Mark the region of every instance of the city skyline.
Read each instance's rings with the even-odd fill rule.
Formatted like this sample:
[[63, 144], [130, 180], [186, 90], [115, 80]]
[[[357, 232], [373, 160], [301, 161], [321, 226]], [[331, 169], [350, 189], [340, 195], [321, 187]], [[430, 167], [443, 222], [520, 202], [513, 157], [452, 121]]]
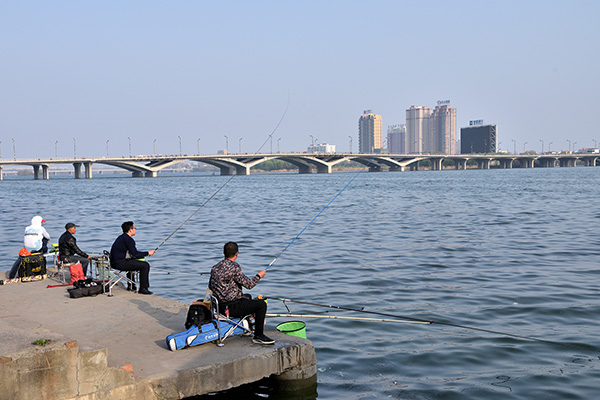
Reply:
[[[500, 149], [513, 151], [513, 139], [520, 152], [525, 145], [537, 151], [551, 143], [553, 151], [595, 146], [600, 137], [593, 113], [580, 111], [594, 106], [600, 83], [596, 71], [599, 56], [595, 41], [600, 29], [594, 18], [600, 10], [599, 2], [581, 1], [573, 5], [558, 1], [536, 1], [489, 3], [470, 1], [420, 3], [382, 0], [367, 8], [355, 1], [285, 3], [270, 1], [217, 3], [204, 1], [169, 4], [157, 1], [48, 2], [28, 1], [0, 3], [0, 43], [4, 55], [0, 71], [0, 149], [2, 158], [16, 158], [56, 157], [142, 154], [213, 153], [225, 149], [250, 153], [279, 147], [282, 152], [307, 149], [313, 137], [347, 150], [350, 136], [354, 138], [354, 152], [358, 149], [356, 117], [367, 108], [383, 116], [384, 126], [403, 123], [406, 108], [413, 104], [434, 104], [436, 100], [450, 99], [457, 110], [457, 130], [476, 119], [500, 126]], [[263, 145], [288, 109], [271, 143]]]

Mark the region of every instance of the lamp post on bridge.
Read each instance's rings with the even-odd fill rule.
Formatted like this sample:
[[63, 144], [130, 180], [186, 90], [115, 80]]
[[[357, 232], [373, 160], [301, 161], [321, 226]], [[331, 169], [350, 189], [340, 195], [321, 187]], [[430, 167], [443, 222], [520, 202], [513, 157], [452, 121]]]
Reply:
[[281, 138], [278, 138], [277, 145], [277, 153], [280, 153], [280, 142]]
[[128, 137], [129, 145], [129, 156], [130, 158], [132, 154], [131, 149], [131, 139], [132, 138]]
[[55, 158], [59, 158], [57, 156], [57, 147], [58, 141], [55, 141]]
[[16, 162], [16, 149], [15, 140], [16, 139], [12, 138], [13, 148], [13, 157]]
[[197, 153], [199, 156], [200, 152], [200, 138], [198, 138], [197, 141]]
[[156, 154], [156, 139], [154, 139], [153, 142], [153, 152], [155, 156]]
[[568, 150], [570, 153], [571, 149], [571, 141], [567, 139], [566, 141], [568, 142], [569, 146]]
[[597, 140], [595, 140], [593, 139], [594, 144], [594, 148], [597, 148]]
[[178, 135], [179, 141], [180, 156], [182, 156], [182, 149], [181, 136]]
[[548, 151], [550, 154], [551, 150], [551, 144], [554, 142], [549, 142], [548, 145]]
[[516, 141], [512, 139], [510, 140], [513, 142], [514, 148], [513, 154], [517, 155], [515, 154], [517, 154], [516, 151]]
[[496, 152], [501, 151], [501, 143], [503, 142], [498, 142]]
[[226, 140], [226, 147], [225, 151], [226, 149], [226, 155], [228, 152], [228, 137], [229, 136], [225, 135], [224, 136]]
[[311, 146], [314, 146], [314, 139], [313, 135], [309, 135], [311, 138]]
[[241, 147], [241, 143], [243, 138], [239, 138], [238, 145], [239, 143], [239, 147], [238, 151], [239, 149], [238, 153], [241, 154], [242, 152]]
[[573, 141], [572, 151], [575, 152], [575, 147], [577, 143], [576, 140], [574, 143]]
[[76, 153], [76, 138], [73, 138], [74, 146], [74, 159], [76, 159], [77, 158]]
[[523, 153], [525, 153], [526, 149], [525, 151], [526, 147], [525, 147], [528, 143], [529, 142], [524, 142], [523, 147]]
[[349, 154], [352, 154], [352, 142], [353, 140], [352, 136], [348, 136], [349, 140]]
[[109, 140], [106, 140], [106, 154], [108, 158], [109, 156]]
[[544, 141], [540, 139], [541, 144], [542, 142], [541, 152], [543, 155], [544, 151]]

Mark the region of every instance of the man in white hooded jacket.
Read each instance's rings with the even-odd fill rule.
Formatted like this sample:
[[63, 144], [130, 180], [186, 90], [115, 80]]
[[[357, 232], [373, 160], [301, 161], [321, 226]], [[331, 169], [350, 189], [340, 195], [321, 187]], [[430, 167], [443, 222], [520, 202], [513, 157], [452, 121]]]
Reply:
[[[40, 216], [34, 216], [31, 221], [31, 225], [25, 228], [24, 241], [24, 247], [31, 253], [40, 252], [47, 253], [47, 244], [50, 239], [50, 236], [46, 230], [42, 225], [42, 223], [47, 222]], [[21, 261], [20, 256], [13, 265], [9, 274], [9, 279], [15, 278], [17, 274]]]

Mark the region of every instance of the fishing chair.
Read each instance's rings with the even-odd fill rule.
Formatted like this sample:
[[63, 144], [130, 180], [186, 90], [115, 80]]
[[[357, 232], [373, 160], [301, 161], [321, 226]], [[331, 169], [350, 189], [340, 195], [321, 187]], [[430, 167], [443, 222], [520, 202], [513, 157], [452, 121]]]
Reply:
[[106, 288], [108, 288], [108, 296], [112, 298], [112, 288], [121, 281], [131, 287], [136, 294], [139, 291], [136, 282], [139, 278], [139, 271], [122, 271], [111, 267], [110, 260], [110, 254], [107, 250], [103, 251], [102, 263], [97, 263], [98, 271], [102, 270], [102, 280], [107, 282], [104, 286], [104, 294], [106, 294]]
[[[216, 320], [217, 330], [218, 333], [217, 346], [223, 348], [225, 340], [234, 334], [236, 328], [241, 328], [244, 332], [241, 336], [249, 336], [254, 334], [250, 328], [251, 324], [250, 319], [253, 315], [248, 315], [238, 318], [233, 319], [228, 316], [221, 313], [218, 300], [209, 289], [206, 293], [210, 295], [210, 305], [214, 320]], [[223, 328], [230, 327], [223, 335], [222, 331], [222, 325], [226, 325]]]

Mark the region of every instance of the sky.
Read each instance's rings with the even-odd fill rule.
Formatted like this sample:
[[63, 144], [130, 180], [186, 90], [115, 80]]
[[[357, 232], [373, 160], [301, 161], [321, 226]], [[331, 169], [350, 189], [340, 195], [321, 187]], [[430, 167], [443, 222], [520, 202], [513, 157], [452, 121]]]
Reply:
[[[305, 151], [312, 141], [336, 145], [340, 152], [358, 149], [358, 120], [365, 109], [383, 116], [384, 136], [388, 126], [405, 123], [406, 109], [413, 105], [434, 108], [439, 100], [449, 100], [457, 112], [457, 134], [474, 119], [497, 125], [500, 150], [562, 150], [595, 146], [600, 137], [596, 121], [600, 88], [599, 1], [512, 1], [375, 1], [333, 0], [309, 1], [112, 1], [50, 1], [4, 0], [0, 5], [0, 158], [102, 157], [119, 156], [137, 155], [180, 153], [197, 154], [214, 154], [227, 146], [230, 152]], [[284, 113], [283, 121], [268, 140]]]

